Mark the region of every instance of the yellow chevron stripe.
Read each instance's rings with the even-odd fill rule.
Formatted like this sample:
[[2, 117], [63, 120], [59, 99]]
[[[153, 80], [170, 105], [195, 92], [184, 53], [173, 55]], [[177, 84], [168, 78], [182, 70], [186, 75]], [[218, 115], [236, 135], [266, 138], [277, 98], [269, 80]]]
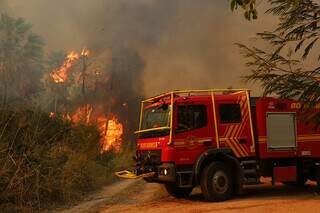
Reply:
[[235, 146], [233, 145], [232, 144], [230, 140], [230, 137], [229, 136], [232, 131], [233, 133], [233, 131], [236, 127], [237, 126], [234, 125], [230, 126], [230, 130], [229, 130], [227, 135], [226, 136], [226, 140], [225, 140], [231, 148], [235, 153], [236, 155], [241, 156], [241, 155]]
[[246, 154], [246, 156], [249, 156], [249, 149], [248, 151], [247, 146], [240, 144], [239, 143], [240, 147], [242, 147], [244, 151]]
[[241, 125], [237, 130], [235, 133], [234, 138], [239, 138], [240, 134], [239, 134], [244, 125], [242, 123]]
[[225, 140], [225, 141], [235, 154], [237, 158], [238, 157], [242, 157], [241, 156], [235, 148], [235, 147], [231, 145], [229, 140]]
[[240, 156], [244, 156], [245, 154], [244, 150], [240, 147], [238, 142], [234, 140], [237, 138], [238, 134], [239, 131], [244, 124], [245, 123], [243, 123], [239, 124], [230, 126], [226, 132], [225, 136], [226, 137], [222, 139], [225, 141], [227, 141], [228, 144], [234, 152], [237, 152], [237, 155]]
[[245, 155], [248, 154], [243, 147], [239, 142], [239, 135], [237, 135], [233, 138], [232, 138], [234, 141], [236, 146], [241, 150], [242, 150], [242, 151]]
[[[244, 112], [242, 124], [240, 129], [237, 134], [237, 135], [239, 138], [242, 134], [245, 128], [244, 128], [248, 119], [248, 112], [247, 107], [243, 107], [245, 108], [244, 111], [246, 112]], [[239, 144], [239, 146], [243, 149], [247, 156], [249, 155], [249, 152], [247, 150], [245, 145]], [[245, 98], [241, 99], [245, 101]]]
[[239, 156], [243, 155], [242, 154], [241, 151], [234, 142], [233, 144], [233, 140], [232, 142], [233, 137], [232, 136], [234, 131], [238, 128], [239, 128], [238, 126], [234, 125], [233, 125], [230, 132], [229, 131], [229, 135], [226, 137], [226, 141], [228, 141], [230, 145], [234, 147], [235, 150], [237, 150]]
[[244, 125], [243, 125], [241, 130], [239, 134], [240, 135], [242, 135], [243, 132], [245, 128], [244, 128], [246, 123], [248, 119], [248, 115], [245, 120]]
[[229, 136], [230, 138], [234, 138], [237, 136], [235, 135], [236, 131], [240, 128], [240, 125], [234, 125], [234, 127], [232, 131]]
[[237, 142], [234, 138], [230, 138], [230, 141], [239, 152], [241, 156], [241, 157], [245, 156], [245, 155], [243, 151], [239, 146]]
[[236, 143], [234, 143], [233, 139], [236, 138], [236, 135], [234, 134], [237, 130], [238, 129], [240, 128], [240, 125], [234, 125], [234, 127], [231, 132], [229, 137], [229, 134], [228, 137], [227, 137], [233, 145], [240, 153], [241, 154], [243, 155], [243, 153], [241, 149], [240, 149]]
[[242, 134], [242, 132], [246, 124], [247, 119], [248, 117], [246, 112], [246, 114], [244, 118], [243, 119], [243, 123], [242, 121], [241, 127], [237, 134], [237, 136], [243, 135]]
[[230, 132], [231, 130], [232, 132], [233, 126], [234, 125], [231, 125], [227, 128], [226, 133], [223, 137], [227, 137], [226, 138], [229, 136]]
[[244, 117], [244, 119], [242, 123], [238, 126], [233, 137], [235, 143], [234, 143], [236, 147], [237, 147], [242, 151], [245, 156], [248, 156], [249, 154], [246, 150], [243, 145], [239, 144], [239, 140], [238, 140], [240, 137], [242, 130], [243, 130], [246, 123], [245, 124], [246, 120], [246, 117]]
[[244, 131], [245, 127], [248, 117], [248, 111], [246, 103], [246, 96], [240, 96], [238, 100], [241, 110], [242, 120], [241, 124], [231, 125], [230, 126], [226, 128], [222, 137], [218, 137], [221, 142], [224, 142], [232, 149], [236, 156], [240, 157], [243, 156], [248, 156], [249, 154], [247, 149], [245, 148], [246, 146], [239, 144], [239, 137], [242, 133]]

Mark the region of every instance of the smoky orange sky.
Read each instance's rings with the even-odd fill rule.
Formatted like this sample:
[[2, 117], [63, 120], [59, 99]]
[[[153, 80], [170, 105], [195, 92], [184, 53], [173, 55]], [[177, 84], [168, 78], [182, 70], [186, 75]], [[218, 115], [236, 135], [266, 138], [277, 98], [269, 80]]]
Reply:
[[136, 49], [143, 59], [145, 66], [143, 78], [144, 94], [148, 96], [175, 89], [224, 88], [231, 86], [235, 88], [243, 87], [252, 89], [255, 95], [260, 93], [259, 86], [244, 82], [240, 77], [248, 73], [248, 69], [245, 65], [245, 61], [234, 44], [236, 42], [254, 44], [255, 33], [271, 29], [276, 23], [276, 18], [265, 14], [266, 6], [264, 2], [258, 3], [259, 17], [257, 21], [246, 21], [241, 10], [235, 12], [231, 12], [228, 0], [80, 0], [0, 0], [3, 10], [15, 16], [23, 17], [29, 22], [33, 24], [33, 30], [44, 38], [46, 45], [46, 51], [80, 49], [85, 46], [99, 53], [108, 52], [114, 45], [121, 45]]

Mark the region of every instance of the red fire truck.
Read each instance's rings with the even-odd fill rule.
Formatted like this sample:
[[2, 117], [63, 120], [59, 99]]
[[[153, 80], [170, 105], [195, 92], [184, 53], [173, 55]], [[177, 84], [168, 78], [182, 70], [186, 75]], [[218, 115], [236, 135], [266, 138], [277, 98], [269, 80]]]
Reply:
[[[169, 92], [143, 101], [141, 105], [141, 113], [137, 144], [136, 159], [136, 165], [134, 174], [127, 172], [120, 172], [116, 174], [121, 177], [143, 177], [146, 181], [163, 183], [170, 194], [179, 197], [184, 197], [189, 195], [195, 186], [200, 185], [204, 197], [210, 201], [222, 201], [240, 193], [243, 185], [259, 183], [260, 177], [271, 177], [273, 182], [279, 182], [295, 185], [304, 185], [307, 180], [320, 182], [320, 130], [316, 124], [305, 119], [301, 110], [302, 104], [295, 100], [285, 100], [267, 97], [257, 98], [251, 97], [248, 89], [228, 89], [226, 90], [193, 90]], [[313, 108], [310, 113], [315, 113], [319, 111], [320, 105]]]

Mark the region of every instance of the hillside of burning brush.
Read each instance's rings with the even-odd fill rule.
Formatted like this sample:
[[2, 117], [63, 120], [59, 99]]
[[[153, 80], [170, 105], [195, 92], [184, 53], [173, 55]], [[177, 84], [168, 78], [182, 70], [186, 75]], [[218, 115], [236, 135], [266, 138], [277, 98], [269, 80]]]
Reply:
[[[101, 142], [105, 151], [111, 148], [111, 147], [119, 151], [123, 140], [132, 140], [132, 134], [136, 127], [138, 112], [138, 103], [141, 98], [140, 91], [136, 87], [142, 84], [134, 82], [140, 77], [133, 73], [142, 69], [143, 65], [139, 57], [135, 51], [128, 49], [121, 51], [115, 51], [108, 55], [99, 56], [85, 48], [80, 51], [71, 51], [62, 58], [57, 66], [51, 67], [49, 75], [42, 77], [45, 84], [44, 102], [41, 106], [45, 106], [46, 110], [53, 116], [57, 113], [65, 114], [64, 118], [75, 123], [81, 121], [86, 124], [97, 124], [102, 137]], [[50, 98], [49, 104], [46, 103], [49, 96]]]
[[130, 143], [132, 139], [133, 131], [136, 127], [142, 88], [141, 75], [144, 65], [136, 50], [119, 46], [100, 51], [88, 48], [44, 54], [44, 43], [41, 38], [31, 31], [31, 26], [21, 18], [17, 19], [4, 14], [0, 14], [0, 46], [5, 48], [0, 48], [0, 210], [25, 212], [44, 210], [55, 204], [68, 203], [78, 200], [82, 195], [112, 181], [114, 171], [130, 167], [134, 143]]
[[79, 199], [85, 193], [89, 192], [110, 181], [114, 170], [128, 166], [128, 159], [124, 160], [122, 156], [129, 154], [129, 150], [123, 150], [121, 155], [111, 150], [101, 153], [103, 146], [100, 142], [101, 140], [101, 134], [95, 125], [81, 123], [74, 123], [65, 119], [63, 115], [58, 114], [53, 117], [45, 113], [28, 110], [10, 111], [5, 111], [1, 110], [0, 116], [0, 209], [7, 211], [29, 211], [43, 209], [58, 203], [69, 203]]
[[[96, 72], [92, 74], [97, 78], [93, 82], [89, 63], [89, 51], [85, 49], [79, 53], [73, 51], [66, 55], [60, 65], [50, 71], [50, 74], [43, 78], [46, 84], [45, 99], [51, 98], [46, 107], [41, 106], [36, 109], [33, 105], [27, 104], [28, 109], [17, 104], [4, 106], [0, 112], [0, 209], [16, 211], [32, 211], [36, 209], [47, 209], [56, 204], [67, 203], [79, 200], [83, 195], [113, 180], [114, 171], [130, 167], [132, 162], [128, 156], [132, 156], [132, 149], [130, 144], [125, 144], [125, 125], [129, 125], [128, 108], [128, 103], [118, 101], [116, 93], [110, 94], [112, 90], [108, 88], [109, 94], [103, 94], [103, 99], [94, 93], [101, 89], [101, 85], [109, 87], [111, 76]], [[40, 103], [42, 97], [38, 97]]]

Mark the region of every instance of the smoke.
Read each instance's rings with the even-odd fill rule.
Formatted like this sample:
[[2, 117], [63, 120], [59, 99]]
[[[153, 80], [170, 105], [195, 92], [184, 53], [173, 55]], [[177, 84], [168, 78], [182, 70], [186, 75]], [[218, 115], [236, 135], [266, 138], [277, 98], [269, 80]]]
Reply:
[[[265, 9], [265, 5], [260, 5], [259, 20], [250, 22], [244, 20], [242, 10], [232, 14], [229, 7], [229, 1], [195, 0], [95, 0], [57, 0], [53, 1], [47, 0], [9, 0], [7, 4], [9, 13], [26, 18], [34, 27], [33, 29], [45, 39], [47, 44], [47, 51], [58, 50], [80, 49], [85, 46], [89, 47], [94, 52], [102, 54], [110, 51], [115, 55], [120, 53], [125, 55], [123, 51], [130, 50], [127, 55], [139, 56], [143, 66], [138, 69], [130, 65], [130, 59], [124, 57], [129, 68], [118, 72], [117, 80], [130, 83], [126, 85], [134, 86], [135, 95], [152, 95], [169, 90], [192, 88], [205, 88], [248, 87], [256, 90], [258, 86], [244, 84], [240, 77], [248, 73], [243, 60], [233, 42], [245, 42], [256, 33], [272, 27], [275, 23], [273, 18], [262, 13]], [[1, 9], [5, 4], [4, 0], [0, 0]]]
[[7, 9], [8, 11], [8, 8], [6, 0], [0, 0], [0, 13], [5, 12]]

